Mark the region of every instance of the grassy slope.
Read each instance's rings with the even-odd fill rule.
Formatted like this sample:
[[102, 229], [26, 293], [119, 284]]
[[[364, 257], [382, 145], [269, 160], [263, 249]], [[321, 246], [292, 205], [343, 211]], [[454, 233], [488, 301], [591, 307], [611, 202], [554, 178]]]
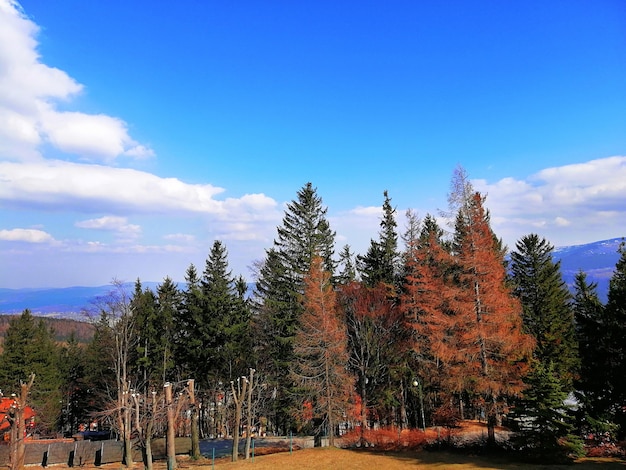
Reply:
[[[606, 459], [586, 459], [571, 465], [537, 465], [509, 462], [500, 458], [488, 458], [441, 452], [426, 452], [378, 453], [363, 451], [355, 451], [332, 448], [319, 448], [296, 451], [291, 456], [288, 452], [257, 457], [254, 462], [241, 460], [237, 462], [216, 462], [215, 469], [224, 470], [252, 469], [257, 470], [289, 469], [316, 470], [337, 469], [354, 470], [368, 468], [379, 470], [433, 470], [437, 469], [466, 470], [474, 469], [487, 470], [507, 470], [511, 469], [522, 470], [609, 470], [626, 469], [626, 462]], [[195, 465], [190, 462], [184, 462], [179, 466]], [[210, 469], [210, 461], [204, 467]]]

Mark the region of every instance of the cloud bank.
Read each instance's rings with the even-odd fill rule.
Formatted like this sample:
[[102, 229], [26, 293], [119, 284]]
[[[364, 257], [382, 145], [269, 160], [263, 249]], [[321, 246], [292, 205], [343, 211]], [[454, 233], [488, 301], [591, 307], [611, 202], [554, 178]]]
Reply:
[[525, 179], [505, 178], [493, 183], [480, 179], [472, 181], [477, 189], [487, 195], [487, 207], [491, 210], [493, 227], [496, 233], [511, 242], [526, 234], [534, 232], [553, 240], [558, 240], [558, 245], [583, 243], [593, 241], [595, 237], [612, 238], [626, 235], [626, 156], [613, 156], [580, 163], [545, 169]]

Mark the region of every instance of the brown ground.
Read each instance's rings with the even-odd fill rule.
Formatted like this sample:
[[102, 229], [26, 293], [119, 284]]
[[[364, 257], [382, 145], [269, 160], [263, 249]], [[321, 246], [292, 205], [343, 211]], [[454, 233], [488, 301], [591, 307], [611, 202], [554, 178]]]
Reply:
[[[485, 457], [446, 452], [414, 451], [384, 451], [380, 448], [355, 450], [331, 448], [320, 448], [289, 451], [284, 448], [257, 447], [254, 460], [241, 460], [232, 463], [229, 458], [216, 459], [214, 463], [210, 459], [204, 458], [194, 461], [185, 456], [177, 456], [177, 466], [179, 470], [237, 470], [241, 469], [262, 470], [289, 469], [316, 470], [336, 469], [345, 470], [370, 468], [380, 470], [503, 470], [626, 470], [626, 460], [603, 458], [589, 458], [581, 459], [571, 465], [538, 465], [510, 462], [502, 457]], [[460, 427], [449, 431], [452, 439], [470, 439], [483, 436], [487, 431], [483, 423], [465, 421]], [[98, 466], [82, 466], [83, 470], [125, 470], [120, 463]], [[154, 462], [153, 470], [167, 470], [166, 460]], [[442, 428], [438, 431], [442, 440], [448, 438], [448, 430]], [[29, 466], [26, 470], [49, 470], [39, 466]], [[143, 464], [135, 463], [133, 469], [143, 470]], [[498, 429], [497, 434], [506, 434], [506, 429]], [[63, 464], [51, 469], [66, 469]], [[435, 436], [435, 430], [427, 430]]]
[[[231, 462], [227, 459], [216, 460], [214, 468], [218, 470], [238, 470], [243, 469], [264, 470], [287, 469], [318, 470], [336, 469], [347, 470], [358, 470], [369, 468], [380, 470], [528, 470], [626, 470], [626, 462], [612, 459], [585, 459], [570, 465], [534, 465], [508, 462], [502, 459], [494, 459], [443, 452], [391, 452], [383, 453], [332, 448], [317, 448], [295, 451], [291, 454], [286, 452], [263, 456], [256, 456], [254, 460]], [[209, 458], [195, 461], [179, 457], [176, 462], [179, 470], [212, 470], [212, 464]], [[124, 468], [119, 464], [109, 464], [98, 467], [82, 467], [86, 470], [120, 470]], [[154, 470], [166, 470], [166, 462], [160, 461], [154, 464]], [[143, 465], [135, 464], [134, 469], [143, 470]], [[40, 467], [27, 467], [33, 470], [44, 470]]]

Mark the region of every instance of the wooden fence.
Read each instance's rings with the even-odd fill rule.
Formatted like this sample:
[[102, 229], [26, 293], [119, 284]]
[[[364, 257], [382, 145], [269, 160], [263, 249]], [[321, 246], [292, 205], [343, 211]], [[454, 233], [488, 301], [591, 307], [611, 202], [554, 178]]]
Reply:
[[[64, 464], [70, 467], [86, 465], [99, 465], [103, 464], [121, 462], [123, 453], [123, 442], [114, 440], [94, 441], [56, 441], [37, 440], [26, 443], [25, 465], [39, 465], [43, 466]], [[154, 460], [166, 458], [165, 439], [152, 440], [152, 450]], [[189, 454], [191, 447], [191, 438], [176, 438], [176, 454]], [[9, 443], [0, 445], [0, 466], [9, 465]], [[136, 463], [142, 460], [141, 449], [135, 445], [133, 459]]]

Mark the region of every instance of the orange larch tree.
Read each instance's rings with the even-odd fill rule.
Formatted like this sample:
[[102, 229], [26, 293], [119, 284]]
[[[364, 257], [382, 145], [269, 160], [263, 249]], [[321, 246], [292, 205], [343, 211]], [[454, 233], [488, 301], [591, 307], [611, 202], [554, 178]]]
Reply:
[[446, 395], [448, 374], [446, 370], [454, 353], [455, 342], [454, 319], [450, 314], [450, 305], [453, 301], [453, 290], [448, 286], [447, 277], [453, 261], [442, 240], [443, 233], [432, 216], [426, 215], [420, 234], [408, 241], [404, 258], [404, 282], [400, 305], [404, 318], [412, 332], [412, 348], [414, 356], [414, 375], [421, 388], [420, 392], [426, 391], [431, 410], [441, 405], [442, 395]]
[[484, 197], [476, 191], [458, 215], [463, 229], [456, 233], [456, 269], [454, 275], [454, 301], [451, 305], [456, 339], [449, 371], [453, 387], [471, 398], [473, 404], [483, 409], [487, 419], [489, 443], [495, 442], [494, 429], [507, 398], [518, 393], [524, 388], [522, 378], [526, 373], [534, 344], [531, 336], [522, 332], [522, 308], [507, 286], [503, 251], [490, 226], [489, 216], [484, 207]]
[[303, 299], [304, 311], [301, 316], [295, 339], [294, 350], [296, 357], [291, 372], [303, 394], [303, 403], [310, 404], [314, 418], [320, 419], [320, 426], [328, 428], [329, 444], [334, 445], [335, 428], [348, 409], [352, 391], [353, 379], [348, 372], [347, 366], [348, 362], [347, 341], [345, 326], [339, 315], [335, 291], [331, 283], [331, 274], [323, 269], [323, 259], [318, 256], [313, 258], [310, 270], [304, 281], [305, 285]]

